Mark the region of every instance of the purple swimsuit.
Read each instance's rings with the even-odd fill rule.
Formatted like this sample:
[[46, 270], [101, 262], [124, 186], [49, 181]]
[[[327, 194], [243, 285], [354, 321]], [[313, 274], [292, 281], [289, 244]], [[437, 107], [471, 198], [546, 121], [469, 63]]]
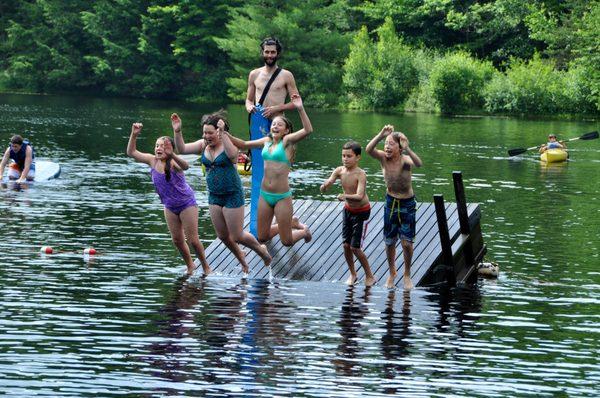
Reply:
[[165, 174], [159, 172], [153, 168], [151, 168], [151, 177], [161, 201], [166, 208], [175, 214], [178, 215], [188, 207], [197, 205], [194, 192], [191, 187], [187, 184], [183, 173], [171, 169], [171, 176], [170, 181], [167, 181]]

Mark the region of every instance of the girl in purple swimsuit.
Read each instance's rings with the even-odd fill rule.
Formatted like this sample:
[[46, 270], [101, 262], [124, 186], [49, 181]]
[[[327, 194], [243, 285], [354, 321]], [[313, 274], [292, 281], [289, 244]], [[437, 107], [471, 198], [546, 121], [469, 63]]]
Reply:
[[133, 123], [131, 133], [127, 148], [127, 155], [134, 158], [137, 162], [149, 164], [151, 176], [157, 192], [164, 206], [164, 214], [174, 244], [180, 253], [187, 266], [187, 272], [190, 276], [195, 271], [195, 266], [185, 239], [192, 245], [197, 257], [201, 263], [205, 274], [209, 274], [211, 270], [205, 256], [204, 248], [198, 236], [198, 209], [194, 193], [190, 186], [186, 183], [183, 171], [189, 168], [189, 163], [173, 152], [173, 142], [171, 138], [166, 136], [158, 138], [155, 145], [154, 154], [140, 152], [136, 148], [136, 140], [143, 127], [142, 123]]

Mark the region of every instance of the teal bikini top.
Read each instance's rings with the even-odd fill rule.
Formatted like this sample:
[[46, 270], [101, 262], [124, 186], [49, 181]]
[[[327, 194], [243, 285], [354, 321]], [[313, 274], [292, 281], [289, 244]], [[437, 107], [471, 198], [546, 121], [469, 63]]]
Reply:
[[290, 163], [284, 148], [283, 141], [282, 139], [276, 146], [272, 152], [269, 151], [272, 146], [272, 142], [269, 142], [264, 145], [262, 152], [262, 156], [264, 161], [271, 161], [285, 163], [291, 167], [291, 163]]

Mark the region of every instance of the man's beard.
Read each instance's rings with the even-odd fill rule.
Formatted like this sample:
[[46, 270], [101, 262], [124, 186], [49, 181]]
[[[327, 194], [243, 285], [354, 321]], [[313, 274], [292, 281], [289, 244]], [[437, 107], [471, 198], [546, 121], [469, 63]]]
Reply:
[[277, 63], [278, 57], [271, 58], [263, 57], [264, 64], [270, 67], [275, 65]]

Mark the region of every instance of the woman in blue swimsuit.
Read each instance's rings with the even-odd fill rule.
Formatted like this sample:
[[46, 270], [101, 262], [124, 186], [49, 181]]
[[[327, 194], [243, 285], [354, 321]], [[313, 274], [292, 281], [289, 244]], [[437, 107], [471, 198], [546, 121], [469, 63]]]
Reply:
[[243, 230], [244, 208], [244, 196], [241, 182], [236, 166], [238, 151], [227, 135], [222, 133], [223, 128], [229, 127], [222, 113], [217, 112], [212, 114], [204, 115], [201, 122], [203, 129], [203, 138], [187, 145], [184, 141], [181, 131], [182, 121], [176, 113], [171, 116], [171, 120], [175, 138], [175, 147], [182, 154], [200, 154], [202, 162], [206, 169], [206, 181], [209, 194], [209, 209], [211, 218], [216, 234], [238, 259], [242, 267], [242, 271], [247, 274], [249, 270], [245, 259], [245, 255], [238, 245], [240, 243], [256, 252], [263, 260], [266, 266], [270, 265], [272, 258], [268, 252], [266, 246], [259, 243], [253, 235]]
[[[261, 186], [257, 222], [257, 232], [259, 241], [265, 242], [279, 233], [282, 243], [286, 246], [291, 246], [302, 238], [307, 242], [312, 238], [310, 231], [306, 225], [300, 224], [298, 220], [293, 217], [292, 194], [289, 185], [289, 176], [291, 165], [290, 159], [293, 159], [295, 152], [295, 144], [308, 136], [312, 131], [312, 126], [303, 106], [302, 100], [298, 94], [294, 94], [290, 98], [299, 113], [303, 127], [301, 130], [292, 133], [292, 124], [288, 119], [282, 116], [277, 116], [273, 119], [269, 136], [257, 140], [245, 141], [232, 136], [226, 130], [225, 134], [239, 149], [263, 148], [262, 155], [264, 162], [264, 174]], [[273, 217], [276, 218], [277, 223], [272, 225]]]

